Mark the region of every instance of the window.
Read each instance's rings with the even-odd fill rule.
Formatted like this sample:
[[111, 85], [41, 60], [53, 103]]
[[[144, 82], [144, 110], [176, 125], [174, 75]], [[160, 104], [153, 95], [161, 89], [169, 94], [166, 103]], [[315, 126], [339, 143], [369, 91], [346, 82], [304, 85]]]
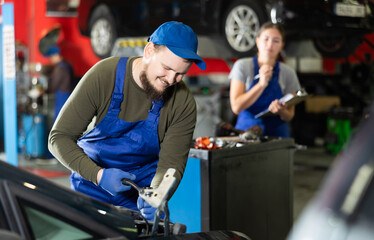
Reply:
[[26, 217], [31, 229], [34, 239], [39, 240], [46, 239], [50, 240], [79, 239], [92, 239], [93, 236], [82, 230], [64, 221], [47, 214], [30, 206], [24, 205], [24, 210], [26, 214]]
[[[79, 197], [72, 193], [67, 192], [62, 189], [53, 190], [55, 194], [50, 194], [51, 188], [43, 188], [32, 184], [28, 182], [23, 182], [23, 185], [16, 183], [0, 180], [0, 205], [7, 206], [3, 209], [4, 215], [9, 216], [9, 219], [5, 219], [11, 229], [18, 229], [20, 235], [26, 239], [46, 240], [79, 239], [103, 239], [109, 237], [118, 236], [121, 234], [137, 237], [137, 232], [132, 219], [120, 218], [113, 219], [99, 212], [94, 203]], [[42, 186], [49, 183], [40, 180]], [[98, 215], [100, 219], [95, 218], [94, 214]]]

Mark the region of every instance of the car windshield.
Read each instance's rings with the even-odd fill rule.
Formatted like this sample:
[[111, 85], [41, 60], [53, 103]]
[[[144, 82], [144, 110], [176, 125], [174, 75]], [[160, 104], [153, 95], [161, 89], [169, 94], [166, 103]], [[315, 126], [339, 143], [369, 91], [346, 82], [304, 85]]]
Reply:
[[24, 205], [23, 208], [27, 218], [27, 221], [30, 225], [33, 235], [34, 239], [47, 239], [51, 240], [64, 239], [90, 239], [94, 237], [87, 232], [82, 230], [75, 226], [50, 215], [28, 205]]

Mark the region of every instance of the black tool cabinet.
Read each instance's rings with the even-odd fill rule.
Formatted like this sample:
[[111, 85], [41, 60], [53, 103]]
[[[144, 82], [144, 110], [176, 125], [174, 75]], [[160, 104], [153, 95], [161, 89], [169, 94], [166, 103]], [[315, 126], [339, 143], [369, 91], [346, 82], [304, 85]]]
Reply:
[[197, 231], [222, 230], [233, 230], [243, 232], [254, 240], [285, 240], [291, 228], [293, 221], [293, 160], [295, 145], [293, 138], [275, 139], [258, 143], [250, 143], [241, 147], [211, 150], [191, 149], [185, 173], [181, 183], [169, 204], [173, 221], [187, 224], [187, 231], [192, 229]]

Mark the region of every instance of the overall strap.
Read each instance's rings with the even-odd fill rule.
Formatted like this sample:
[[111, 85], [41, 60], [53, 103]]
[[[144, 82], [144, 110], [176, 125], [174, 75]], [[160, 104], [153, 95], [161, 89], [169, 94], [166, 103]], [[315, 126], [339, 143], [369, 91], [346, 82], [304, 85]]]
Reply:
[[121, 57], [118, 62], [116, 72], [116, 77], [114, 91], [112, 95], [112, 98], [111, 103], [109, 109], [119, 109], [122, 101], [123, 101], [123, 91], [125, 75], [127, 62], [128, 61], [128, 57]]
[[67, 68], [68, 69], [70, 74], [71, 74], [73, 77], [74, 73], [72, 66], [68, 63], [64, 61], [62, 61], [58, 63], [59, 66], [63, 68]]
[[257, 56], [254, 56], [252, 60], [253, 60], [254, 71], [253, 74], [254, 74], [253, 77], [257, 75], [259, 73], [259, 69], [258, 58]]
[[152, 106], [150, 110], [147, 112], [149, 112], [147, 120], [151, 121], [155, 121], [159, 115], [160, 113], [160, 111], [164, 104], [164, 101], [160, 100], [161, 101], [152, 101]]

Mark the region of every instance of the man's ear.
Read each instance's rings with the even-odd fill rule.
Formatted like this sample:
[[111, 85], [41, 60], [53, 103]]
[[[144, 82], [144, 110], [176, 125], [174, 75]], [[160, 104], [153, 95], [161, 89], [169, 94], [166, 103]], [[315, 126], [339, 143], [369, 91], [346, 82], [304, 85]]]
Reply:
[[155, 50], [154, 48], [154, 44], [152, 42], [148, 42], [144, 49], [144, 58], [146, 59], [150, 59], [153, 55]]

